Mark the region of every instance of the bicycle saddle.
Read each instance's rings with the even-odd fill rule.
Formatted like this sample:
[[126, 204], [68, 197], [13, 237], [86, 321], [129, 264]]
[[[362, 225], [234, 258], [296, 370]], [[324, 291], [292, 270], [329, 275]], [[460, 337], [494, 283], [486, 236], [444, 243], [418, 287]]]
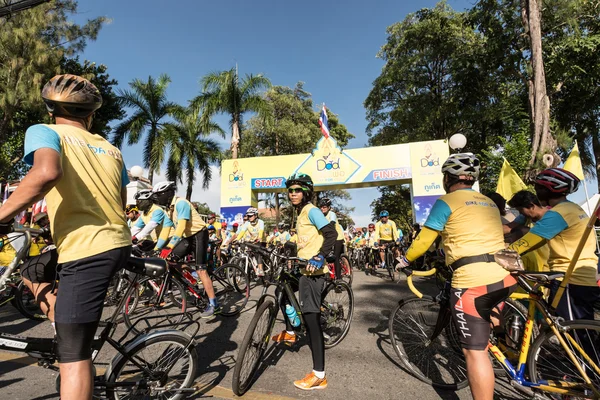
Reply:
[[125, 267], [125, 269], [134, 273], [141, 274], [150, 277], [159, 277], [165, 274], [167, 268], [167, 264], [166, 260], [159, 258], [140, 258], [131, 256], [129, 259]]
[[547, 283], [553, 280], [564, 277], [565, 273], [563, 272], [551, 272], [547, 271], [537, 272], [523, 271], [518, 274], [522, 276], [526, 279], [542, 283]]

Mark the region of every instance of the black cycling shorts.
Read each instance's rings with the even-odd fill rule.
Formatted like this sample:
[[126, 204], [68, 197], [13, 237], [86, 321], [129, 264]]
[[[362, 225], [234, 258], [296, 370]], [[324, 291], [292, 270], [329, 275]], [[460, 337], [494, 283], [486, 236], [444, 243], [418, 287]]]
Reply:
[[174, 248], [172, 253], [179, 258], [183, 258], [190, 254], [194, 255], [196, 266], [199, 269], [205, 269], [208, 261], [208, 251], [209, 237], [207, 229], [203, 229], [190, 237], [182, 238], [180, 242]]
[[322, 298], [326, 283], [326, 275], [310, 276], [302, 275], [299, 280], [299, 296], [301, 311], [304, 313], [320, 313]]
[[80, 324], [93, 322], [97, 323], [100, 319], [107, 290], [113, 275], [119, 270], [124, 267], [130, 256], [132, 246], [126, 246], [81, 259], [61, 264], [58, 269], [59, 278], [60, 282], [55, 307], [55, 319], [57, 323], [68, 324]]
[[452, 288], [451, 293], [451, 310], [461, 344], [464, 349], [475, 350], [485, 350], [488, 345], [490, 333], [491, 314], [493, 309], [500, 303], [504, 301], [517, 287], [516, 279], [509, 275], [501, 281], [487, 285], [462, 289], [456, 288]]
[[383, 240], [379, 240], [378, 244], [381, 246], [394, 243], [394, 241], [392, 240], [385, 240], [381, 239]]
[[25, 279], [37, 284], [42, 283], [53, 283], [58, 277], [57, 273], [58, 261], [58, 254], [55, 248], [37, 256], [31, 257], [25, 261], [20, 268], [21, 276]]

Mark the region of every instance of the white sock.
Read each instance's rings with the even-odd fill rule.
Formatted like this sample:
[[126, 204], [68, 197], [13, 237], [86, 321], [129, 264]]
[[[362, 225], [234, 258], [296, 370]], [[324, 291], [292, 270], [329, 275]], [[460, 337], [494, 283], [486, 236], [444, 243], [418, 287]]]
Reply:
[[287, 331], [286, 329], [286, 333], [292, 336], [296, 335], [295, 334], [295, 331]]
[[317, 371], [313, 370], [313, 372], [317, 378], [321, 379], [325, 378], [325, 372], [323, 371]]

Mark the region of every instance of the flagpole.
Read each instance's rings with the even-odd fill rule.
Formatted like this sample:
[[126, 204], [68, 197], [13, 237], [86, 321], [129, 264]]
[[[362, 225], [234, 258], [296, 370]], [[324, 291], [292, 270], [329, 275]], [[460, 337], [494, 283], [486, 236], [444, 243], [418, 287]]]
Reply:
[[[592, 215], [592, 211], [589, 202], [590, 200], [588, 192], [587, 187], [585, 176], [585, 174], [584, 173], [583, 185], [586, 198], [586, 202], [588, 214], [590, 216]], [[578, 143], [576, 139], [575, 142], [575, 143], [577, 147]]]

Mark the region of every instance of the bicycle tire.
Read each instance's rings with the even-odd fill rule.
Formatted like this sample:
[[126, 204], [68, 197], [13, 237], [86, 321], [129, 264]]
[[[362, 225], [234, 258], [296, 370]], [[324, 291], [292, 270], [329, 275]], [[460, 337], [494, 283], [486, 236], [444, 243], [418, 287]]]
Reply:
[[[266, 298], [260, 305], [257, 310], [248, 327], [240, 348], [233, 373], [232, 382], [232, 390], [238, 396], [242, 396], [250, 388], [261, 360], [267, 348], [277, 313], [277, 309], [272, 299]], [[254, 359], [250, 361], [250, 365], [247, 367], [245, 362], [247, 355], [254, 355]], [[249, 350], [256, 350], [254, 354], [250, 354]], [[259, 323], [265, 319], [266, 315], [266, 320], [260, 326]]]
[[326, 287], [322, 295], [321, 312], [321, 323], [325, 340], [324, 347], [327, 349], [337, 346], [348, 334], [351, 324], [354, 312], [354, 298], [351, 286], [346, 281], [330, 282]]
[[[190, 363], [177, 389], [190, 388], [193, 384], [198, 366], [198, 355], [194, 344], [188, 346], [190, 340], [183, 335], [170, 332], [162, 332], [152, 335], [129, 350], [113, 365], [107, 379], [107, 383], [114, 385], [121, 376], [127, 380], [133, 378], [138, 379], [140, 375], [147, 380], [146, 384], [125, 386], [120, 390], [129, 391], [133, 389], [134, 393], [128, 393], [129, 398], [149, 398], [157, 395], [152, 392], [157, 386], [173, 388], [164, 378], [165, 362], [162, 358], [168, 356], [166, 361], [174, 363], [168, 369], [168, 375], [178, 363], [186, 360]], [[126, 369], [128, 362], [132, 359], [141, 364], [143, 359], [140, 354], [146, 349], [148, 354], [161, 357], [152, 362], [144, 362], [147, 367], [159, 369], [157, 371], [151, 370], [153, 380], [145, 376], [143, 371], [139, 370], [137, 366], [131, 365], [131, 370]], [[122, 399], [119, 388], [107, 387], [106, 391], [108, 399]], [[185, 393], [174, 393], [169, 397], [160, 397], [171, 400], [184, 399]], [[148, 349], [158, 344], [169, 345], [165, 350], [159, 351], [155, 350], [149, 351]], [[140, 383], [140, 380], [134, 382]]]
[[387, 249], [386, 252], [386, 267], [388, 271], [389, 276], [392, 282], [396, 282], [396, 273], [394, 263], [394, 258], [391, 252], [391, 250]]
[[213, 286], [218, 303], [220, 307], [220, 314], [227, 317], [239, 314], [245, 307], [248, 301], [250, 293], [250, 283], [247, 275], [237, 264], [225, 264], [215, 270], [212, 274]]
[[[581, 377], [552, 330], [548, 327], [531, 345], [527, 359], [530, 380], [534, 383], [544, 381], [548, 382], [555, 381], [559, 386], [561, 382], [569, 381], [569, 387], [575, 391], [570, 396], [589, 398], [594, 393]], [[600, 354], [597, 345], [597, 341], [600, 336], [600, 321], [586, 320], [563, 321], [560, 330], [572, 334], [576, 329], [580, 335], [585, 329], [587, 336], [592, 332], [593, 341], [589, 342], [595, 354], [587, 354], [597, 365]], [[591, 381], [596, 392], [600, 391], [600, 376], [577, 351], [563, 336], [579, 363], [583, 365]], [[578, 395], [576, 389], [579, 389]]]
[[351, 286], [353, 281], [353, 270], [352, 265], [349, 259], [346, 255], [340, 255], [341, 278]]
[[452, 323], [445, 327], [434, 340], [429, 339], [436, 326], [440, 309], [440, 303], [430, 296], [423, 296], [422, 298], [412, 297], [400, 300], [390, 316], [388, 328], [392, 346], [405, 368], [416, 378], [436, 388], [447, 390], [458, 390], [467, 386], [466, 363], [462, 352], [456, 349], [457, 338], [452, 336], [452, 329], [448, 329]]
[[[127, 327], [135, 334], [140, 334], [148, 332], [155, 329], [159, 329], [167, 327], [173, 327], [179, 325], [185, 316], [187, 309], [187, 299], [184, 286], [177, 279], [171, 279], [169, 285], [165, 290], [173, 292], [173, 286], [175, 286], [181, 295], [180, 305], [172, 303], [165, 303], [171, 296], [163, 295], [163, 304], [157, 305], [157, 294], [151, 287], [149, 282], [152, 278], [146, 277], [131, 285], [125, 295], [126, 299], [122, 312], [124, 321]], [[146, 302], [139, 298], [141, 289], [148, 291], [152, 294], [146, 298]], [[135, 298], [135, 308], [129, 306]], [[141, 319], [145, 319], [144, 323], [136, 323]], [[147, 305], [141, 304], [145, 302], [149, 303]]]
[[42, 321], [47, 319], [47, 317], [42, 311], [36, 302], [35, 297], [31, 291], [21, 279], [14, 292], [14, 302], [12, 303], [19, 312], [25, 317], [29, 319], [38, 321]]

